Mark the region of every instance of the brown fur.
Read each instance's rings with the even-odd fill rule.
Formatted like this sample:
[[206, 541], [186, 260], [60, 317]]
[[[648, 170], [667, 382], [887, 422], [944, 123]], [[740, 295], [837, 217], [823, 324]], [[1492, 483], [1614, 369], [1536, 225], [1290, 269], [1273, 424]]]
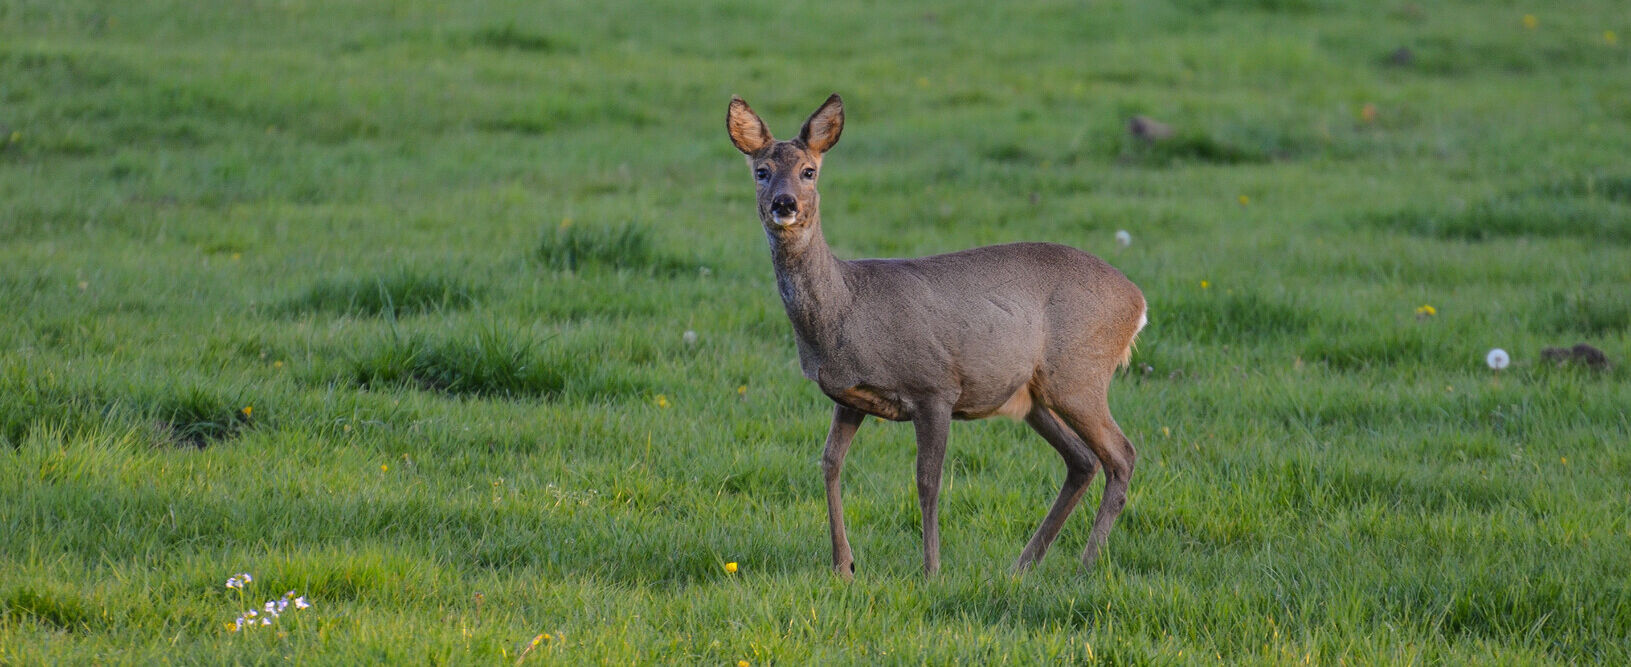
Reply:
[[1145, 302], [1139, 289], [1103, 260], [1074, 248], [1046, 243], [1014, 243], [913, 259], [838, 260], [822, 235], [817, 182], [824, 152], [836, 144], [843, 130], [843, 101], [834, 94], [805, 122], [796, 140], [777, 142], [745, 102], [733, 97], [726, 117], [733, 144], [746, 155], [756, 181], [759, 216], [770, 245], [779, 290], [794, 331], [802, 372], [837, 404], [824, 455], [834, 569], [847, 578], [853, 571], [853, 560], [842, 521], [839, 474], [853, 434], [866, 415], [913, 423], [918, 435], [917, 479], [924, 534], [924, 568], [931, 573], [938, 569], [938, 495], [949, 420], [1002, 415], [1022, 417], [1059, 452], [1068, 467], [1064, 488], [1014, 567], [1023, 571], [1042, 557], [1101, 464], [1108, 479], [1082, 562], [1090, 565], [1123, 507], [1136, 453], [1110, 415], [1106, 394], [1116, 367], [1127, 362], [1134, 338], [1145, 323]]
[[1552, 347], [1544, 348], [1541, 352], [1541, 358], [1554, 362], [1557, 367], [1573, 363], [1582, 365], [1597, 370], [1607, 369], [1611, 365], [1605, 354], [1599, 349], [1585, 343], [1580, 343], [1570, 348], [1560, 348]]

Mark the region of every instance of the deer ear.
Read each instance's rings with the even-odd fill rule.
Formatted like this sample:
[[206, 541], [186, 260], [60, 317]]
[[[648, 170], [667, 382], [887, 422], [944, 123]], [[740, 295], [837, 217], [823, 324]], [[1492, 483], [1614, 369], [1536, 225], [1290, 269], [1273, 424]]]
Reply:
[[842, 132], [844, 121], [843, 103], [840, 96], [835, 93], [830, 96], [809, 118], [800, 130], [799, 139], [811, 150], [816, 153], [824, 153], [837, 143]]
[[763, 122], [740, 97], [733, 96], [728, 109], [727, 118], [727, 128], [732, 142], [742, 153], [751, 155], [774, 142], [771, 134]]

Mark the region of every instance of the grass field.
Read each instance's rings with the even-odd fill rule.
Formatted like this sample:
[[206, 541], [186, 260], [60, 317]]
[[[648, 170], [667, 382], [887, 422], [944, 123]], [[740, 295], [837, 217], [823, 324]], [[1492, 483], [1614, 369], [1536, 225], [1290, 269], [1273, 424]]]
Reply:
[[[0, 4], [0, 576], [0, 663], [790, 663], [1631, 662], [1631, 17], [1620, 0], [1554, 3], [1289, 0], [1054, 3], [464, 3], [262, 0], [222, 3], [10, 0]], [[848, 127], [824, 166], [824, 230], [840, 257], [920, 255], [1018, 239], [1063, 242], [1105, 256], [1145, 290], [1152, 321], [1110, 403], [1141, 455], [1128, 506], [1097, 566], [1076, 572], [1098, 484], [1039, 569], [1020, 579], [1006, 573], [1064, 477], [1057, 455], [1020, 423], [989, 421], [954, 425], [942, 499], [943, 573], [921, 577], [911, 426], [867, 421], [845, 470], [846, 510], [859, 568], [853, 584], [831, 576], [818, 458], [831, 403], [802, 378], [753, 205], [751, 177], [723, 131], [726, 102], [739, 93], [785, 138], [832, 91], [845, 95]], [[241, 612], [293, 589], [313, 603], [267, 627], [228, 631]], [[1542, 360], [1541, 349], [1586, 342], [1614, 362], [1600, 371]], [[1171, 124], [1176, 136], [1149, 146], [1126, 134], [1134, 114]], [[1494, 346], [1511, 352], [1511, 367], [1495, 373], [1482, 360]]]

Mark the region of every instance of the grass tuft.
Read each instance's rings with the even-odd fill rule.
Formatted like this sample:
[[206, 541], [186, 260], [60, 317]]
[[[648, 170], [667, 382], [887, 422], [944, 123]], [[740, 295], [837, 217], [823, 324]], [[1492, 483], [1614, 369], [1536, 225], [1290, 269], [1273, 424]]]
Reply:
[[648, 228], [636, 222], [610, 225], [561, 225], [544, 235], [535, 251], [535, 257], [545, 266], [553, 270], [578, 271], [593, 265], [622, 270], [642, 270], [660, 273], [671, 273], [690, 269], [690, 265], [664, 253], [658, 248], [654, 233]]
[[616, 373], [616, 368], [598, 363], [588, 355], [575, 354], [552, 341], [540, 341], [523, 332], [487, 325], [471, 335], [436, 337], [417, 333], [407, 334], [395, 333], [376, 342], [350, 362], [350, 377], [357, 386], [371, 389], [405, 386], [447, 394], [505, 398], [555, 398], [568, 391], [591, 398], [623, 395], [635, 390], [634, 384]]
[[1365, 224], [1376, 228], [1430, 238], [1449, 240], [1484, 241], [1514, 237], [1545, 238], [1571, 237], [1590, 242], [1631, 243], [1631, 207], [1592, 197], [1570, 197], [1510, 196], [1488, 199], [1457, 210], [1411, 208], [1378, 214], [1361, 215], [1359, 219]]
[[318, 281], [299, 296], [284, 302], [282, 312], [289, 314], [302, 314], [315, 312], [359, 316], [399, 317], [414, 314], [464, 309], [474, 304], [484, 291], [462, 279], [446, 273], [427, 273], [405, 268], [391, 273], [373, 277], [331, 278]]

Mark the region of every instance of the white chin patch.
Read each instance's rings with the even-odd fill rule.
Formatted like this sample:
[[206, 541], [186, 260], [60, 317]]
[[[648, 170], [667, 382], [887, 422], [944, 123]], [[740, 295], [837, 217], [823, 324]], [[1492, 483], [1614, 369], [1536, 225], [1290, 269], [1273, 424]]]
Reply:
[[773, 220], [777, 225], [785, 227], [795, 224], [797, 220], [797, 214], [796, 213], [789, 215], [773, 215]]

